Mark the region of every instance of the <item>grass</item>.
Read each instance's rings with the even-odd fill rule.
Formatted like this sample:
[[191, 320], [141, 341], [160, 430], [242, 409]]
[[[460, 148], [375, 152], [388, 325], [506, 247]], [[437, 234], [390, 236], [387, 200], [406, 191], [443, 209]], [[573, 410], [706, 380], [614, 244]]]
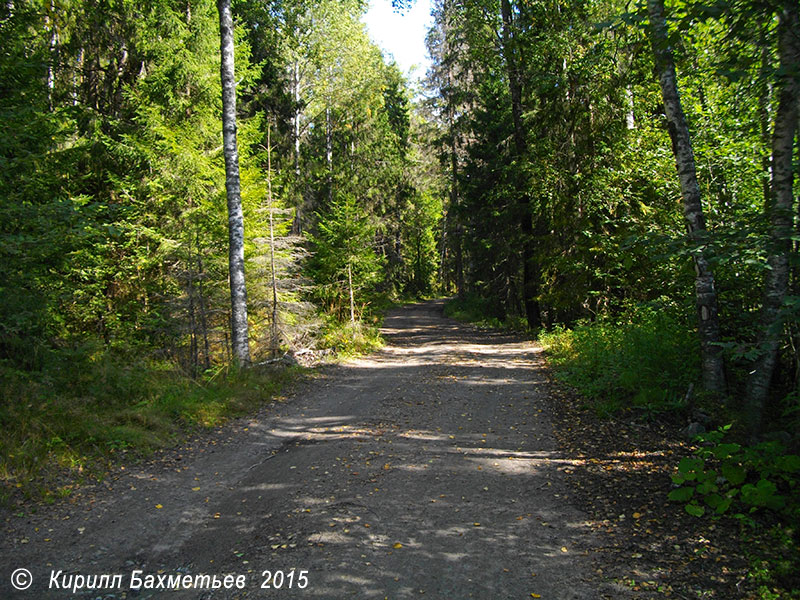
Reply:
[[699, 379], [699, 353], [696, 338], [691, 329], [674, 316], [666, 307], [650, 304], [632, 307], [617, 319], [604, 318], [591, 322], [582, 322], [571, 329], [559, 327], [540, 335], [540, 340], [559, 379], [577, 389], [593, 406], [599, 414], [610, 415], [624, 408], [636, 408], [646, 411], [660, 412], [681, 408], [690, 385]]
[[335, 351], [340, 358], [346, 359], [368, 353], [376, 350], [383, 346], [383, 341], [379, 330], [381, 319], [376, 317], [370, 321], [357, 321], [352, 324], [349, 320], [344, 322], [331, 318], [327, 321], [322, 337], [322, 345]]
[[96, 347], [86, 346], [75, 349], [51, 351], [36, 372], [18, 370], [7, 363], [0, 363], [0, 390], [5, 400], [0, 407], [0, 425], [4, 434], [0, 440], [0, 501], [10, 502], [14, 498], [53, 499], [67, 494], [72, 487], [86, 477], [100, 474], [108, 463], [122, 457], [145, 456], [156, 449], [173, 445], [192, 430], [217, 426], [230, 418], [251, 412], [265, 401], [275, 396], [285, 384], [297, 374], [298, 369], [269, 370], [254, 368], [241, 371], [220, 368], [197, 379], [187, 377], [169, 363], [144, 359]]
[[[193, 431], [218, 426], [230, 418], [251, 413], [279, 393], [286, 383], [295, 378], [302, 368], [254, 367], [242, 370], [219, 366], [195, 378], [189, 377], [169, 361], [146, 358], [148, 351], [138, 353], [132, 349], [111, 349], [97, 342], [41, 351], [35, 367], [22, 368], [10, 360], [0, 361], [0, 391], [4, 399], [0, 406], [0, 504], [12, 504], [25, 499], [52, 500], [66, 495], [84, 479], [102, 476], [108, 465], [123, 458], [129, 460], [147, 456], [157, 449], [173, 446]], [[379, 332], [383, 311], [375, 308], [354, 324], [327, 317], [318, 345], [334, 350], [343, 359], [374, 351], [384, 344]]]

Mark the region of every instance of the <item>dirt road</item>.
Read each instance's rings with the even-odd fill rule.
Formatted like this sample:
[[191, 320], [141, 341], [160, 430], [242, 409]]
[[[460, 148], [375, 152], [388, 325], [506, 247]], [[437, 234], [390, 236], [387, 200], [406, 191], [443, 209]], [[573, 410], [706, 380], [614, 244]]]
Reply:
[[[0, 598], [270, 598], [593, 599], [601, 596], [589, 579], [591, 538], [581, 513], [572, 507], [561, 468], [566, 462], [557, 452], [548, 415], [546, 380], [538, 347], [534, 343], [474, 329], [443, 317], [441, 300], [397, 309], [385, 321], [386, 348], [368, 358], [321, 369], [319, 376], [300, 384], [289, 398], [173, 454], [162, 462], [129, 468], [62, 504], [5, 521], [1, 544]], [[22, 568], [29, 570], [33, 585], [23, 592], [11, 586], [12, 571]], [[22, 588], [29, 576], [18, 571], [14, 582]], [[183, 589], [187, 582], [200, 588]]]

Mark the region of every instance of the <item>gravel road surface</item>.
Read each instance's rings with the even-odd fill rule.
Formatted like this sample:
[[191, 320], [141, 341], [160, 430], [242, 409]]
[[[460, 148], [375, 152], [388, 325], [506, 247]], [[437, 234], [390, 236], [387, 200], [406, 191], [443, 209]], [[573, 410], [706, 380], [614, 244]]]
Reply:
[[[317, 374], [294, 387], [290, 395], [248, 419], [237, 420], [159, 459], [118, 471], [66, 501], [25, 516], [5, 515], [1, 545], [0, 598], [269, 598], [592, 599], [600, 597], [589, 562], [594, 541], [583, 516], [572, 504], [562, 469], [570, 463], [557, 450], [549, 417], [547, 383], [540, 349], [534, 342], [465, 325], [443, 317], [441, 300], [394, 309], [385, 319], [386, 348], [366, 358], [320, 368]], [[12, 587], [12, 572], [22, 568], [29, 570], [33, 584], [23, 592]], [[19, 588], [28, 583], [28, 576], [18, 570], [13, 579]]]

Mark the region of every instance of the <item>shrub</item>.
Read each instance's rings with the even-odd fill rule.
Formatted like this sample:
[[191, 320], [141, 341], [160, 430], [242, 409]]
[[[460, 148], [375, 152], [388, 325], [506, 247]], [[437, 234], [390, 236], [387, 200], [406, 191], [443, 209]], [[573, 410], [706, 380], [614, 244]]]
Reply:
[[66, 489], [90, 471], [99, 473], [104, 463], [118, 453], [146, 454], [155, 449], [170, 445], [191, 429], [218, 425], [230, 417], [245, 414], [272, 397], [296, 371], [292, 370], [266, 370], [255, 368], [238, 371], [222, 368], [199, 379], [192, 379], [170, 362], [139, 358], [94, 343], [49, 352], [42, 362], [42, 371], [33, 373], [18, 370], [0, 361], [0, 390], [5, 400], [0, 405], [0, 427], [5, 432], [0, 441], [0, 502], [11, 497], [11, 490], [18, 490], [32, 497], [52, 497], [61, 491], [55, 488], [67, 482]]
[[688, 388], [699, 376], [699, 351], [695, 334], [665, 307], [657, 304], [633, 306], [618, 319], [602, 318], [593, 322], [582, 322], [572, 329], [557, 327], [551, 331], [540, 335], [540, 339], [556, 372], [557, 377], [572, 386], [593, 403], [599, 414], [611, 414], [622, 408], [631, 406], [658, 411], [680, 406]]
[[764, 508], [783, 515], [790, 523], [800, 517], [800, 506], [797, 495], [800, 481], [800, 456], [786, 453], [785, 448], [778, 442], [765, 442], [752, 447], [724, 441], [724, 437], [730, 428], [729, 424], [716, 431], [698, 436], [698, 441], [702, 444], [695, 452], [695, 457], [684, 457], [680, 462], [677, 473], [672, 476], [673, 483], [680, 486], [669, 493], [669, 500], [685, 503], [685, 510], [694, 516], [702, 516], [708, 507], [718, 516], [735, 509], [737, 518], [745, 519], [751, 514]]

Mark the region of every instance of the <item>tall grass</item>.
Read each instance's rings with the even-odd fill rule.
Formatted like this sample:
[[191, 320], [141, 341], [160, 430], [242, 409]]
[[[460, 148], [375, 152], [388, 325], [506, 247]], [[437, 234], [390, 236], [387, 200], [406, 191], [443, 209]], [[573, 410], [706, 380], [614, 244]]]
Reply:
[[650, 304], [631, 307], [616, 319], [605, 317], [592, 322], [582, 322], [571, 329], [559, 327], [542, 334], [540, 338], [558, 378], [574, 387], [589, 400], [599, 414], [610, 414], [627, 407], [635, 407], [655, 411], [677, 408], [681, 405], [688, 389], [699, 378], [699, 354], [696, 336], [688, 325], [675, 315], [676, 311], [665, 305]]
[[383, 343], [379, 328], [380, 318], [374, 318], [372, 322], [360, 321], [340, 321], [331, 317], [327, 322], [323, 331], [322, 340], [322, 346], [334, 350], [340, 358], [347, 358], [371, 352], [381, 348]]
[[99, 474], [106, 463], [121, 454], [141, 456], [171, 444], [193, 429], [216, 426], [231, 417], [247, 413], [275, 395], [298, 370], [267, 370], [256, 368], [236, 372], [223, 368], [208, 372], [198, 379], [187, 377], [168, 362], [141, 358], [98, 347], [83, 346], [49, 352], [38, 371], [19, 370], [7, 363], [0, 363], [0, 391], [3, 395], [0, 414], [0, 500], [6, 500], [21, 493], [29, 497], [48, 498], [64, 494], [79, 480], [89, 474]]

